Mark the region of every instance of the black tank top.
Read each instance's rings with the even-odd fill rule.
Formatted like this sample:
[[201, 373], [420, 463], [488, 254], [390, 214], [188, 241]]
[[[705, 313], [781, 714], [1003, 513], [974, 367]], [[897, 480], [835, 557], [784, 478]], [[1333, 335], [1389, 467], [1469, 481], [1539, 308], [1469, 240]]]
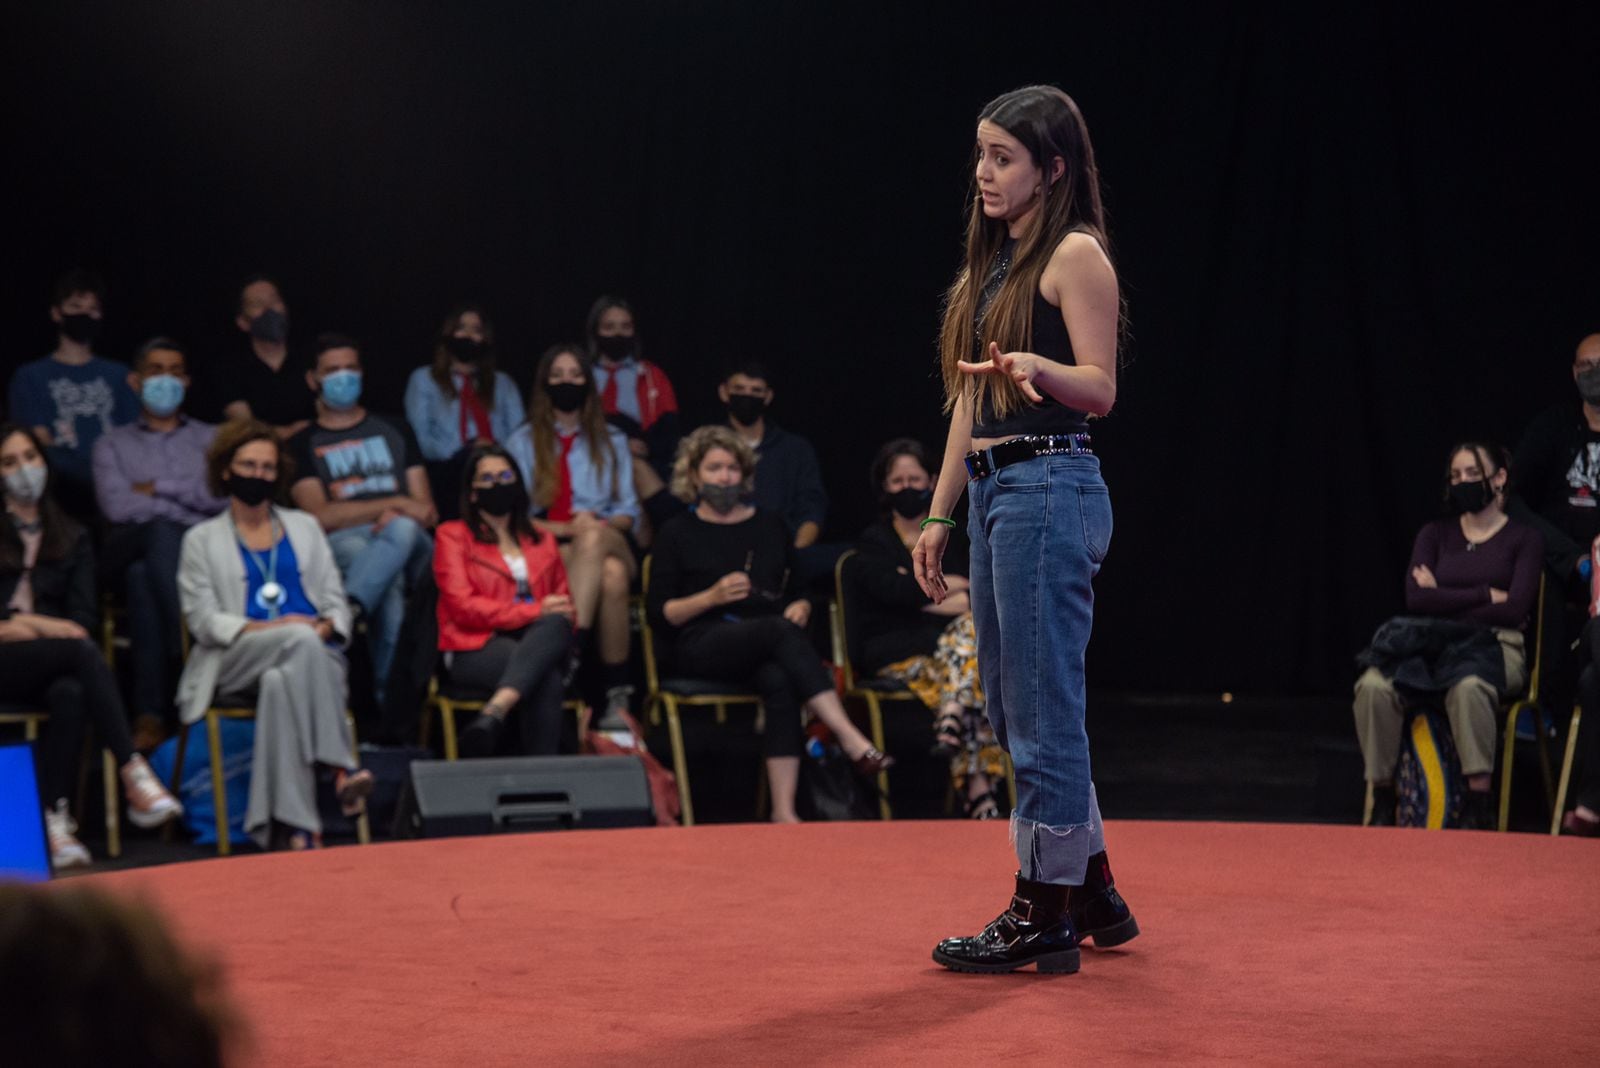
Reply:
[[[1044, 398], [1041, 404], [1026, 402], [1002, 420], [995, 413], [991, 388], [974, 418], [972, 437], [1000, 438], [1024, 435], [1055, 435], [1087, 432], [1089, 426], [1086, 413], [1065, 406], [1040, 390]], [[1067, 365], [1075, 365], [1075, 357], [1061, 311], [1034, 290], [1033, 333], [1029, 351]], [[982, 336], [982, 322], [989, 303], [998, 292], [1009, 268], [1016, 240], [1007, 238], [985, 283], [976, 317], [978, 328], [974, 338], [974, 361], [988, 359]]]

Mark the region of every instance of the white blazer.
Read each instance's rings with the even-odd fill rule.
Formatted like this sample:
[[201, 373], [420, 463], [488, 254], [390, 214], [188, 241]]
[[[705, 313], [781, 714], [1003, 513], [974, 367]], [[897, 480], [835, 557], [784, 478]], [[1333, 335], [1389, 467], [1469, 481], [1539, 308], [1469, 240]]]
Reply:
[[[178, 580], [181, 608], [193, 644], [178, 685], [177, 706], [184, 725], [200, 720], [216, 694], [223, 652], [239, 638], [249, 621], [245, 607], [248, 579], [228, 508], [220, 514], [190, 527], [183, 538]], [[330, 621], [338, 641], [347, 641], [352, 629], [351, 613], [333, 553], [319, 522], [308, 512], [274, 506], [273, 513], [281, 523], [294, 550], [304, 591], [320, 616]]]

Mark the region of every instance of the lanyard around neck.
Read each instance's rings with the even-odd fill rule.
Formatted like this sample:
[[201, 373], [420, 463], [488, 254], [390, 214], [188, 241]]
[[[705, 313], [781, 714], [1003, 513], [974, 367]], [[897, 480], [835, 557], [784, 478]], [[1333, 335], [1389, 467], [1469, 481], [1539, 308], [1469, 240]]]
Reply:
[[257, 594], [270, 619], [276, 619], [286, 598], [286, 590], [275, 580], [281, 529], [274, 514], [269, 514], [269, 530], [271, 538], [271, 546], [265, 558], [246, 544], [231, 514], [229, 520], [238, 543], [262, 574], [263, 584]]

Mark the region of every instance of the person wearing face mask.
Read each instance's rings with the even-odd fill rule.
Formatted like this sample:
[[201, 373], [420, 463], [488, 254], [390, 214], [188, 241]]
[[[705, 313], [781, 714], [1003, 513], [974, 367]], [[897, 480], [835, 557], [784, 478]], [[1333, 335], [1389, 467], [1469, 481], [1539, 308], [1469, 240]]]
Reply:
[[312, 393], [306, 388], [302, 362], [293, 357], [288, 347], [290, 316], [277, 281], [261, 274], [248, 279], [240, 290], [235, 326], [248, 337], [248, 349], [224, 365], [216, 386], [219, 411], [225, 420], [255, 419], [272, 426], [284, 440], [306, 427], [314, 414]]
[[254, 693], [256, 710], [249, 796], [243, 828], [263, 848], [306, 849], [321, 845], [321, 827], [316, 798], [318, 777], [329, 774], [344, 812], [358, 815], [374, 782], [371, 773], [359, 768], [347, 719], [347, 669], [343, 651], [353, 631], [352, 618], [330, 544], [314, 515], [279, 505], [293, 468], [273, 427], [255, 420], [236, 420], [220, 426], [207, 457], [207, 476], [212, 492], [230, 498], [224, 512], [191, 528], [183, 539], [179, 578], [181, 605], [193, 645], [177, 689], [180, 718], [187, 727], [197, 723], [218, 695]]
[[870, 779], [892, 763], [849, 719], [825, 667], [805, 635], [811, 603], [793, 593], [795, 553], [790, 535], [779, 518], [751, 504], [755, 458], [749, 447], [727, 426], [704, 426], [684, 437], [673, 471], [672, 491], [692, 507], [658, 531], [646, 605], [676, 674], [731, 683], [758, 691], [764, 708], [764, 744], [773, 822], [798, 822], [795, 806], [803, 742], [801, 710], [811, 712], [832, 732], [860, 775]]
[[571, 645], [574, 610], [567, 575], [554, 538], [531, 525], [524, 476], [510, 453], [498, 444], [474, 445], [463, 463], [461, 518], [440, 525], [433, 568], [439, 592], [437, 611], [440, 649], [450, 680], [465, 686], [492, 692], [481, 715], [461, 731], [460, 753], [468, 758], [513, 753], [548, 755], [558, 752], [565, 673]]
[[628, 710], [633, 691], [628, 670], [630, 635], [629, 589], [637, 569], [633, 533], [642, 515], [634, 488], [632, 460], [624, 433], [606, 422], [594, 383], [575, 345], [555, 345], [546, 351], [535, 368], [535, 387], [528, 403], [529, 420], [509, 437], [505, 445], [521, 469], [539, 529], [554, 535], [561, 547], [576, 613], [577, 647], [582, 650], [590, 631], [595, 635], [605, 693], [605, 711], [597, 725], [604, 731], [627, 728], [619, 713]]
[[407, 594], [427, 572], [432, 551], [430, 532], [438, 520], [428, 479], [416, 441], [406, 425], [371, 413], [361, 404], [363, 376], [360, 348], [354, 339], [341, 334], [323, 334], [314, 344], [314, 366], [306, 381], [318, 398], [316, 420], [285, 443], [298, 475], [290, 489], [293, 504], [316, 517], [326, 531], [354, 610], [365, 620], [371, 648], [374, 696], [381, 707], [405, 613]]
[[227, 501], [209, 492], [204, 461], [217, 427], [191, 418], [182, 411], [190, 381], [184, 349], [170, 338], [156, 337], [139, 348], [128, 384], [140, 396], [142, 412], [135, 422], [113, 430], [96, 441], [93, 453], [94, 482], [100, 511], [109, 524], [104, 543], [103, 572], [124, 587], [128, 612], [135, 746], [142, 751], [153, 749], [175, 718], [174, 687], [182, 654], [177, 576], [182, 537], [190, 526], [221, 511]]
[[934, 482], [926, 452], [918, 441], [902, 437], [884, 444], [871, 463], [871, 481], [880, 504], [881, 518], [861, 532], [856, 555], [846, 562], [842, 577], [849, 608], [849, 659], [862, 678], [884, 677], [911, 689], [934, 715], [935, 754], [948, 759], [955, 794], [964, 799], [967, 816], [977, 819], [998, 818], [1002, 813], [993, 786], [1004, 770], [1004, 755], [984, 715], [984, 699], [978, 675], [976, 637], [970, 608], [966, 539], [953, 535], [942, 561], [950, 594], [936, 605], [914, 580], [911, 555], [931, 506]]
[[790, 531], [796, 549], [804, 549], [817, 543], [826, 515], [828, 501], [814, 447], [803, 437], [778, 427], [766, 414], [775, 397], [770, 377], [764, 365], [754, 361], [743, 361], [729, 368], [718, 388], [718, 397], [728, 413], [728, 424], [757, 455], [756, 502], [759, 507], [779, 516]]
[[87, 532], [63, 512], [49, 491], [50, 476], [41, 444], [28, 427], [0, 425], [0, 482], [4, 505], [0, 521], [0, 701], [45, 709], [49, 714], [37, 751], [40, 789], [53, 864], [58, 868], [87, 864], [91, 857], [76, 836], [67, 801], [83, 751], [84, 734], [92, 726], [100, 744], [111, 751], [119, 767], [132, 823], [152, 828], [182, 813], [181, 805], [169, 794], [135, 750], [116, 681], [90, 636], [97, 627], [93, 554]]
[[454, 518], [460, 490], [458, 481], [464, 457], [473, 444], [505, 440], [525, 419], [523, 404], [512, 378], [496, 368], [496, 333], [483, 307], [464, 303], [451, 310], [441, 324], [430, 365], [416, 368], [409, 377], [404, 400], [405, 413], [425, 459], [436, 502], [445, 518]]
[[606, 418], [625, 433], [635, 462], [635, 484], [654, 525], [658, 527], [679, 512], [675, 499], [666, 487], [681, 434], [679, 409], [672, 383], [658, 364], [645, 359], [633, 309], [627, 299], [605, 294], [592, 304], [586, 322], [589, 359]]
[[129, 386], [127, 366], [95, 354], [94, 347], [102, 332], [104, 288], [98, 276], [76, 269], [56, 282], [49, 314], [57, 332], [56, 349], [45, 357], [22, 364], [13, 375], [9, 388], [8, 402], [11, 421], [27, 426], [46, 445], [60, 501], [71, 513], [86, 521], [94, 519], [92, 452], [97, 439], [114, 428], [134, 421], [140, 404]]
[[1489, 829], [1493, 824], [1490, 795], [1499, 702], [1521, 689], [1527, 676], [1524, 634], [1537, 598], [1543, 546], [1538, 530], [1507, 515], [1503, 507], [1510, 466], [1503, 450], [1492, 444], [1467, 441], [1451, 449], [1444, 503], [1447, 516], [1425, 524], [1417, 535], [1405, 583], [1406, 609], [1411, 618], [1386, 623], [1357, 663], [1366, 668], [1355, 683], [1354, 715], [1368, 782], [1373, 785], [1373, 824], [1394, 825], [1397, 801], [1394, 782], [1407, 710], [1427, 700], [1442, 700], [1466, 782], [1460, 825], [1470, 829]]

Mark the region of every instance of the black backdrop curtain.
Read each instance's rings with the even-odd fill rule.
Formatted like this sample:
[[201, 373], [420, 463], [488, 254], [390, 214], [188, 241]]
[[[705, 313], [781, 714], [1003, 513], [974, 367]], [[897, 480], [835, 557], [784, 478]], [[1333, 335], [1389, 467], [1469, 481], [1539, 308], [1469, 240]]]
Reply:
[[281, 278], [300, 345], [327, 328], [364, 339], [373, 406], [392, 410], [447, 306], [468, 295], [488, 302], [519, 380], [546, 344], [578, 336], [589, 300], [607, 290], [635, 300], [648, 353], [670, 370], [692, 423], [716, 417], [716, 372], [732, 356], [760, 357], [775, 369], [776, 419], [816, 441], [835, 503], [831, 533], [846, 537], [871, 516], [865, 463], [880, 441], [907, 432], [938, 448], [942, 432], [932, 360], [940, 294], [958, 260], [974, 113], [994, 93], [1032, 81], [1056, 82], [1079, 100], [1097, 143], [1132, 329], [1116, 412], [1095, 433], [1117, 509], [1117, 535], [1099, 586], [1090, 680], [1101, 685], [1188, 691], [1335, 692], [1349, 684], [1351, 654], [1398, 602], [1414, 528], [1434, 510], [1448, 442], [1470, 432], [1511, 440], [1538, 409], [1573, 396], [1567, 369], [1577, 338], [1600, 327], [1596, 16], [1575, 6], [1516, 5], [1469, 24], [1453, 9], [1284, 5], [861, 5], [710, 3], [454, 4], [314, 2], [244, 5], [170, 1], [48, 4], [10, 13], [1, 45], [7, 185], [0, 264], [0, 373], [49, 349], [48, 283], [64, 267], [90, 264], [109, 279], [107, 354], [125, 359], [145, 336], [172, 332], [193, 346], [199, 372], [242, 341], [230, 323], [238, 281], [259, 270]]

